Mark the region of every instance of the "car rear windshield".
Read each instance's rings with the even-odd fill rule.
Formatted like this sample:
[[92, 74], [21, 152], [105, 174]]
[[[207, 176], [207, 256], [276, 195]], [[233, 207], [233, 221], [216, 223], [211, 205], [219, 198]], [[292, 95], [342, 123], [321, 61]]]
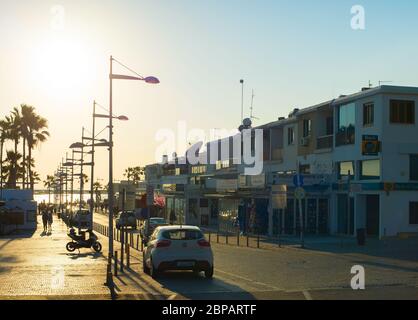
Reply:
[[166, 221], [163, 219], [151, 219], [150, 222], [152, 224], [166, 224]]
[[174, 230], [164, 231], [162, 235], [165, 239], [174, 240], [197, 240], [203, 238], [203, 235], [201, 231], [197, 230], [188, 230], [181, 229], [177, 230]]

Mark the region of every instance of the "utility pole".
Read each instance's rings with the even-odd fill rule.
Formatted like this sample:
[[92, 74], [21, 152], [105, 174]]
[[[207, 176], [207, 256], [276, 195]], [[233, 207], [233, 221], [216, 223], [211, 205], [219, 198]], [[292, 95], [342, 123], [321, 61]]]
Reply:
[[92, 146], [91, 153], [92, 151], [91, 158], [91, 173], [90, 180], [91, 178], [90, 185], [90, 208], [91, 222], [91, 226], [93, 226], [94, 203], [94, 176], [95, 156], [95, 113], [96, 101], [94, 101], [93, 104], [93, 114], [92, 119], [93, 117], [92, 132]]
[[114, 286], [113, 277], [111, 268], [113, 255], [113, 199], [113, 136], [113, 80], [113, 58], [114, 57], [110, 56], [110, 69], [109, 78], [110, 82], [109, 103], [109, 177], [108, 194], [109, 216], [109, 249], [108, 256], [107, 275], [107, 279], [106, 283], [112, 291]]
[[242, 79], [240, 80], [242, 92], [241, 101], [241, 123], [239, 124], [242, 124], [244, 119], [244, 80]]
[[[83, 172], [84, 154], [84, 143], [82, 143], [81, 151], [81, 155], [80, 172], [80, 194], [79, 209], [81, 212], [82, 208], [83, 194], [84, 181]], [[84, 137], [84, 126], [82, 129], [82, 137]]]

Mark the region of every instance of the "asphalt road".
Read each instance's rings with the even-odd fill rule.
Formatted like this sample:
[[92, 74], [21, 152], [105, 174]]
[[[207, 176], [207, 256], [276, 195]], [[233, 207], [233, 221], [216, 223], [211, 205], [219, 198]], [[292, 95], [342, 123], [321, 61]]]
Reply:
[[[231, 297], [273, 299], [378, 299], [386, 298], [391, 299], [418, 299], [418, 261], [414, 258], [410, 260], [404, 260], [356, 253], [346, 254], [313, 251], [293, 248], [286, 248], [274, 251], [224, 245], [212, 244], [215, 260], [215, 279], [209, 282], [202, 278], [195, 278], [192, 274], [174, 273], [163, 276], [158, 283], [165, 288], [169, 288], [178, 297], [203, 298], [222, 293], [225, 298]], [[351, 268], [356, 265], [362, 265], [365, 270], [366, 290], [355, 291], [351, 287]], [[95, 220], [100, 223], [107, 223], [107, 217], [97, 214]], [[139, 264], [142, 259], [139, 255]]]
[[[374, 255], [356, 254], [340, 254], [289, 248], [277, 250], [267, 250], [212, 244], [215, 260], [215, 277], [211, 280], [186, 272], [175, 272], [162, 275], [157, 281], [142, 272], [142, 254], [132, 249], [131, 268], [115, 277], [116, 291], [118, 299], [207, 299], [211, 300], [230, 299], [244, 300], [249, 299], [297, 299], [301, 300], [334, 299], [418, 299], [418, 261], [414, 259], [385, 258]], [[97, 254], [88, 249], [73, 253], [66, 252], [65, 245], [69, 240], [66, 234], [67, 228], [56, 219], [53, 232], [49, 235], [43, 235], [40, 230], [32, 234], [0, 238], [0, 299], [110, 299], [109, 290], [103, 284], [106, 277], [106, 257], [108, 238], [99, 236], [103, 246], [103, 254]], [[362, 265], [366, 272], [366, 290], [354, 291], [350, 286], [352, 265]], [[95, 222], [106, 224], [108, 218], [104, 216], [96, 215]], [[120, 244], [115, 243], [115, 250], [120, 250]]]

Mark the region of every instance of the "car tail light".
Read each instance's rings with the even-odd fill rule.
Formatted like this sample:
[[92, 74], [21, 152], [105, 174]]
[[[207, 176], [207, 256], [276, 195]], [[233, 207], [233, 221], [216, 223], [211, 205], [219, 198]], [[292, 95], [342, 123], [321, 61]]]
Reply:
[[207, 240], [203, 239], [202, 239], [198, 241], [198, 245], [201, 247], [209, 247], [211, 246], [209, 242]]
[[157, 242], [156, 247], [159, 248], [169, 247], [171, 245], [171, 241], [167, 240], [161, 240]]

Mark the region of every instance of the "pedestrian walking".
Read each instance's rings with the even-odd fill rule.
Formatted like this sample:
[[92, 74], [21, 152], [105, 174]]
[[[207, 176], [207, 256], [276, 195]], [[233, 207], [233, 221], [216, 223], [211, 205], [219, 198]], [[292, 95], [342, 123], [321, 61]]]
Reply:
[[42, 210], [42, 214], [43, 230], [45, 232], [47, 232], [48, 222], [48, 214], [46, 210]]
[[49, 211], [48, 216], [48, 231], [51, 232], [52, 232], [53, 215], [52, 211]]

